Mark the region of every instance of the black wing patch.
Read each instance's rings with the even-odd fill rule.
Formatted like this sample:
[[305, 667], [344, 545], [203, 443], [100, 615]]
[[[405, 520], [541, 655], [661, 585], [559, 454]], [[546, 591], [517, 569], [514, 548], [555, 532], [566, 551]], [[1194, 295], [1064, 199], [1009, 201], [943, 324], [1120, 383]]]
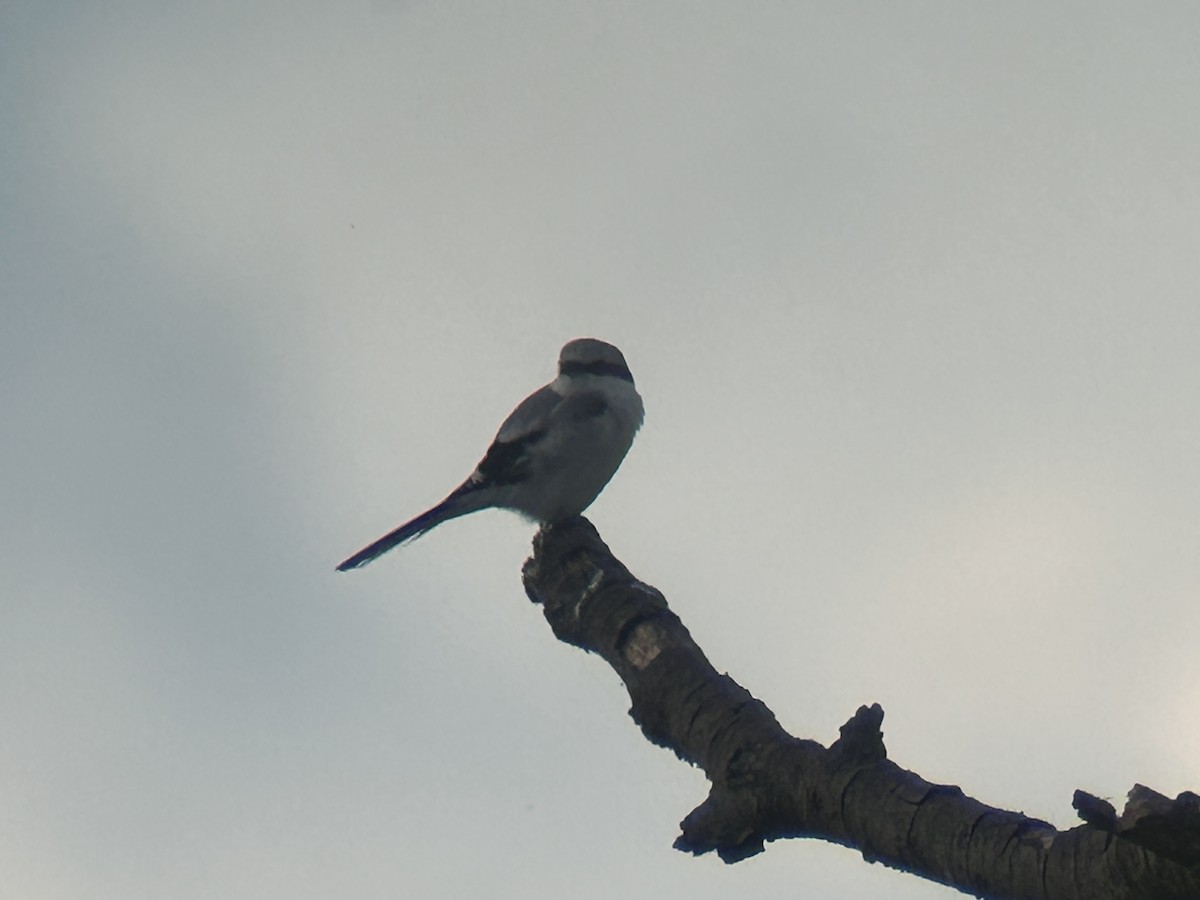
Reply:
[[526, 433], [516, 440], [506, 442], [496, 441], [490, 446], [484, 458], [477, 466], [468, 483], [473, 487], [511, 485], [520, 483], [528, 479], [530, 472], [530, 460], [528, 452], [531, 447], [544, 439], [547, 433], [546, 428]]
[[[486, 486], [514, 485], [527, 481], [531, 473], [530, 450], [546, 438], [549, 428], [543, 427], [520, 435], [510, 440], [495, 440], [470, 477], [456, 493], [469, 493]], [[518, 418], [518, 413], [529, 413], [527, 407], [534, 403], [549, 407], [546, 414], [552, 424], [555, 419], [578, 422], [603, 416], [609, 411], [609, 405], [601, 393], [581, 392], [562, 398], [548, 391], [537, 393], [526, 400], [509, 419]], [[500, 431], [502, 435], [509, 422]]]

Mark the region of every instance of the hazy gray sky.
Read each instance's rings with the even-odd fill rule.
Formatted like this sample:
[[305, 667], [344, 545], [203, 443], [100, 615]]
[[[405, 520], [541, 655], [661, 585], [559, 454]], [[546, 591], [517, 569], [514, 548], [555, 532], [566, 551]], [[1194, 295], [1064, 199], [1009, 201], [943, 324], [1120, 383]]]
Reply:
[[1118, 799], [1137, 781], [1170, 794], [1200, 787], [1200, 362], [1200, 13], [1193, 4], [733, 3], [7, 3], [0, 11], [0, 213], [1, 598], [0, 879], [16, 898], [774, 897], [929, 898], [959, 896], [816, 842], [785, 841], [737, 867], [672, 851], [678, 821], [706, 796], [706, 780], [640, 737], [619, 681], [601, 662], [556, 643], [519, 585], [532, 528], [501, 512], [459, 520], [358, 573], [334, 574], [339, 559], [439, 498], [470, 470], [512, 404], [549, 377], [563, 341], [593, 334], [623, 348], [647, 403], [647, 422], [622, 470], [589, 514], [620, 559], [664, 592], [715, 663], [766, 702], [795, 734], [828, 743], [860, 703], [882, 702], [890, 756], [926, 777], [1069, 828], [1074, 788]]

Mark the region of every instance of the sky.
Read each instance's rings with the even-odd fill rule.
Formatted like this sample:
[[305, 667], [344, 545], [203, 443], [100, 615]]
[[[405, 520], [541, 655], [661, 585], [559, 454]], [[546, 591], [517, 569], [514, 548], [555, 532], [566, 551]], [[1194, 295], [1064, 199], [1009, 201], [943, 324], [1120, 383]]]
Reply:
[[648, 418], [620, 472], [587, 513], [620, 560], [666, 596], [712, 661], [767, 704], [794, 735], [830, 743], [858, 705], [880, 702], [891, 759], [990, 804], [1072, 827], [1075, 788], [1120, 802], [1135, 782], [1171, 795], [1200, 788], [1200, 353], [1200, 11], [1191, 3], [405, 3], [16, 3], [0, 5], [0, 610], [0, 878], [16, 898], [728, 897], [937, 898], [961, 895], [815, 841], [782, 841], [737, 866], [672, 850], [679, 821], [707, 795], [705, 777], [639, 735], [619, 679], [600, 661], [556, 642], [519, 583], [533, 527], [503, 511], [459, 519], [356, 573], [334, 573], [337, 561], [439, 499], [471, 470], [512, 405], [552, 376], [560, 345], [585, 334], [620, 346], [644, 396]]

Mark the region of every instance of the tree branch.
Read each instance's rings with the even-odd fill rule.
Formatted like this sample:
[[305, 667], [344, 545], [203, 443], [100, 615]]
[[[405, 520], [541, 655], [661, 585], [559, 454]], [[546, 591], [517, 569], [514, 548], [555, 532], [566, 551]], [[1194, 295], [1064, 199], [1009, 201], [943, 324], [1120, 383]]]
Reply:
[[880, 728], [884, 711], [877, 705], [859, 708], [830, 747], [788, 735], [768, 708], [728, 676], [717, 673], [659, 591], [637, 580], [610, 552], [588, 520], [578, 517], [540, 530], [522, 574], [527, 594], [542, 610], [557, 638], [605, 658], [623, 680], [632, 699], [631, 715], [648, 739], [703, 769], [712, 784], [708, 798], [683, 819], [675, 847], [696, 854], [714, 851], [731, 863], [763, 851], [764, 841], [793, 837], [816, 838], [856, 848], [867, 858], [982, 897], [1049, 900], [1191, 900], [1200, 898], [1200, 798], [1188, 793], [1175, 800], [1138, 794], [1138, 807], [1118, 821], [1110, 805], [1077, 791], [1076, 805], [1087, 824], [1061, 832], [1048, 823], [979, 803], [954, 786], [932, 784], [888, 760]]

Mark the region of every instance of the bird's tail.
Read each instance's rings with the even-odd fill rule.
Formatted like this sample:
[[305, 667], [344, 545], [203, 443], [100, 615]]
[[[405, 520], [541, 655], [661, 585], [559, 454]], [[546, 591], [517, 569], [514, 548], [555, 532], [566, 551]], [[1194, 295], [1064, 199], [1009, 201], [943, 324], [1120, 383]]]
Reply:
[[337, 571], [348, 571], [365, 565], [389, 550], [410, 540], [414, 540], [441, 523], [473, 511], [479, 507], [468, 503], [463, 503], [460, 492], [456, 491], [435, 507], [393, 530], [345, 560], [336, 567]]

